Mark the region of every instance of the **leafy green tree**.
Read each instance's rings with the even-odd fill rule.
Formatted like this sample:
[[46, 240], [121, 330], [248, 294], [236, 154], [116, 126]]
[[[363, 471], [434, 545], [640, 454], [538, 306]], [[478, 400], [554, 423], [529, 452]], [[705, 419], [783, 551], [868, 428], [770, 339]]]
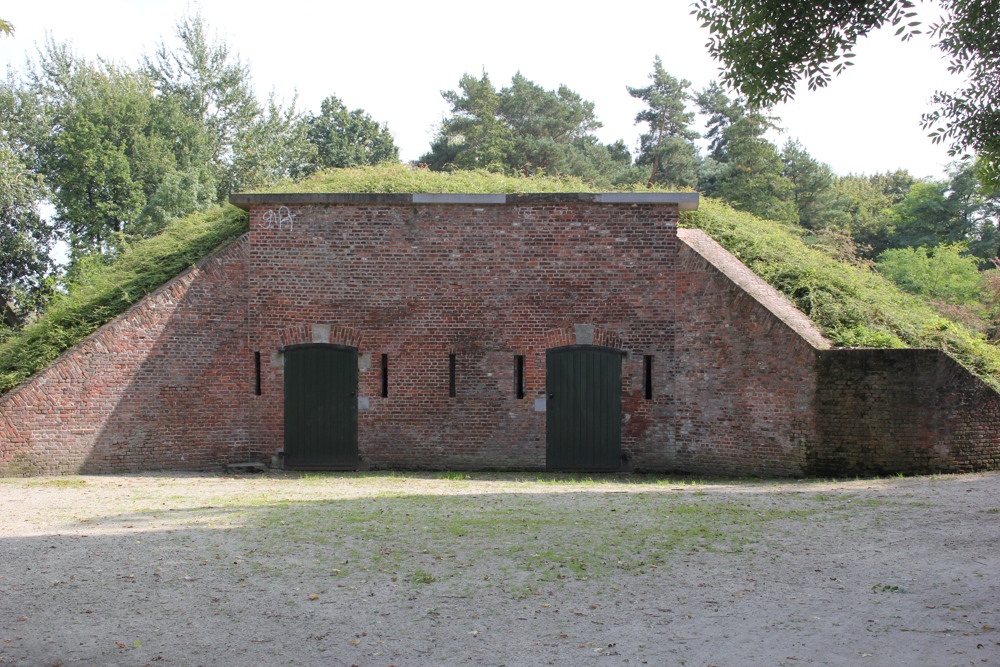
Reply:
[[799, 224], [812, 230], [843, 226], [846, 220], [845, 202], [838, 200], [833, 184], [836, 176], [830, 167], [815, 160], [798, 141], [788, 140], [782, 150], [783, 173], [792, 186], [793, 201], [797, 211]]
[[996, 258], [1000, 253], [1000, 192], [985, 187], [978, 171], [979, 165], [973, 160], [965, 159], [951, 163], [948, 169], [948, 198], [958, 219], [971, 253], [975, 256], [985, 259]]
[[1000, 246], [997, 230], [998, 213], [1000, 209], [1000, 201], [982, 186], [975, 173], [975, 164], [969, 159], [950, 164], [948, 180], [924, 180], [915, 182], [902, 200], [895, 204], [891, 211], [894, 234], [890, 241], [894, 247], [934, 246], [943, 243], [965, 243], [972, 254], [984, 259], [995, 257]]
[[946, 182], [930, 180], [919, 180], [913, 184], [905, 198], [893, 207], [891, 212], [894, 231], [892, 243], [895, 247], [904, 247], [935, 246], [941, 243], [954, 243], [964, 240], [964, 229], [953, 202], [947, 196], [948, 186]]
[[271, 96], [266, 107], [261, 105], [254, 95], [249, 69], [224, 41], [210, 38], [207, 25], [199, 14], [181, 18], [176, 27], [176, 36], [181, 43], [178, 49], [170, 49], [162, 42], [152, 56], [144, 57], [143, 68], [161, 97], [177, 99], [184, 113], [207, 131], [210, 138], [208, 161], [220, 201], [235, 191], [261, 185], [299, 172], [312, 160], [312, 151], [301, 116], [295, 109], [294, 101], [287, 108]]
[[[205, 131], [182, 114], [173, 99], [156, 96], [152, 84], [143, 73], [100, 60], [92, 63], [75, 55], [67, 45], [48, 41], [20, 81], [11, 74], [0, 88], [0, 106], [5, 117], [16, 119], [22, 144], [20, 154], [33, 171], [45, 175], [56, 212], [56, 222], [69, 239], [74, 255], [94, 249], [112, 250], [121, 234], [146, 234], [154, 232], [167, 219], [203, 207], [215, 199], [215, 189], [208, 173]], [[210, 196], [198, 195], [194, 203], [183, 204], [167, 195], [179, 182], [198, 183]]]
[[510, 133], [512, 143], [506, 162], [511, 171], [529, 175], [539, 173], [572, 174], [587, 178], [589, 151], [598, 144], [592, 133], [603, 125], [595, 117], [594, 105], [564, 85], [555, 90], [546, 90], [526, 78], [519, 72], [512, 77], [511, 86], [500, 90], [500, 114]]
[[45, 278], [51, 267], [50, 251], [54, 232], [40, 216], [39, 207], [46, 192], [41, 178], [27, 169], [0, 132], [0, 319], [7, 327], [16, 326], [29, 311], [39, 306], [47, 291]]
[[689, 81], [676, 79], [664, 70], [660, 56], [655, 56], [653, 72], [649, 76], [652, 83], [644, 88], [626, 87], [630, 95], [645, 102], [648, 107], [636, 114], [635, 123], [647, 123], [649, 130], [640, 136], [640, 153], [636, 163], [651, 166], [648, 184], [676, 185], [693, 187], [697, 184], [699, 160], [697, 148], [693, 143], [700, 135], [689, 127], [695, 114], [687, 109], [687, 102], [694, 100], [689, 90], [691, 85]]
[[464, 74], [456, 91], [445, 91], [441, 93], [451, 106], [451, 115], [444, 120], [430, 151], [420, 159], [432, 169], [483, 169], [503, 173], [531, 175], [542, 173], [574, 175], [595, 183], [610, 183], [630, 165], [631, 157], [622, 143], [602, 145], [591, 132], [601, 126], [594, 114], [593, 105], [565, 86], [555, 90], [545, 90], [519, 73], [514, 75], [510, 86], [497, 91], [485, 72], [480, 79]]
[[738, 102], [731, 100], [722, 87], [716, 81], [712, 81], [707, 87], [698, 93], [695, 99], [701, 113], [706, 116], [706, 128], [705, 138], [709, 140], [709, 157], [718, 162], [725, 162], [728, 144], [725, 131], [746, 113]]
[[0, 33], [5, 35], [10, 36], [14, 33], [14, 28], [12, 24], [5, 20], [0, 19]]
[[[896, 33], [906, 40], [919, 33], [912, 0], [836, 0], [829, 2], [787, 2], [783, 0], [695, 0], [695, 13], [712, 34], [708, 49], [725, 67], [724, 81], [745, 95], [751, 105], [766, 105], [792, 98], [798, 81], [806, 78], [810, 89], [826, 86], [833, 76], [852, 64], [856, 42], [886, 24], [897, 27]], [[971, 149], [981, 157], [983, 179], [993, 188], [1000, 187], [1000, 20], [1000, 4], [995, 0], [937, 0], [944, 12], [943, 20], [929, 27], [939, 49], [950, 59], [950, 71], [965, 78], [965, 86], [953, 93], [940, 91], [933, 97], [938, 109], [924, 115], [922, 122], [934, 141], [950, 141], [952, 155]]]
[[306, 120], [308, 141], [316, 148], [316, 160], [309, 170], [374, 165], [399, 159], [399, 151], [387, 126], [376, 122], [362, 109], [348, 110], [341, 100], [335, 96], [330, 96], [322, 101], [319, 115], [310, 115]]
[[862, 257], [872, 259], [880, 253], [893, 245], [891, 238], [894, 233], [891, 211], [895, 201], [892, 195], [886, 192], [883, 181], [876, 177], [854, 174], [837, 178], [833, 186], [838, 200], [842, 202], [847, 217], [845, 227]]
[[132, 158], [139, 159], [140, 137], [149, 124], [152, 91], [142, 79], [126, 69], [104, 62], [91, 63], [75, 56], [66, 45], [57, 45], [49, 41], [40, 55], [38, 66], [31, 74], [31, 89], [42, 101], [42, 114], [52, 129], [38, 144], [39, 167], [51, 188], [57, 223], [67, 233], [74, 251], [95, 248], [104, 251], [113, 249], [126, 223], [137, 218], [144, 204], [143, 183], [132, 174]]
[[982, 260], [967, 255], [965, 244], [943, 244], [934, 247], [898, 248], [886, 250], [879, 255], [876, 267], [881, 274], [909, 292], [958, 304], [974, 303], [979, 298], [982, 288], [979, 266]]
[[149, 129], [137, 141], [139, 149], [133, 162], [133, 172], [144, 185], [145, 204], [132, 229], [133, 233], [146, 237], [160, 230], [171, 220], [208, 207], [217, 200], [217, 186], [210, 163], [212, 140], [207, 128], [184, 112], [178, 99], [157, 94], [152, 101]]
[[843, 230], [850, 235], [863, 259], [872, 260], [886, 249], [900, 246], [897, 236], [898, 232], [896, 228], [899, 218], [895, 209], [906, 197], [916, 180], [906, 171], [902, 170], [866, 175], [848, 175], [835, 178], [833, 188], [837, 205], [844, 213], [845, 217], [841, 223]]

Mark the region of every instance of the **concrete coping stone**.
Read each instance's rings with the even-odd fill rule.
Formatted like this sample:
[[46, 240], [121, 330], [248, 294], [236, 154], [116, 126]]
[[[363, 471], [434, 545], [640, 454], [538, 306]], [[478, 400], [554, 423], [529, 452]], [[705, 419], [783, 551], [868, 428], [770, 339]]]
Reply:
[[424, 193], [265, 193], [231, 194], [229, 200], [231, 204], [245, 210], [254, 205], [268, 205], [377, 204], [387, 205], [426, 204], [507, 205], [553, 203], [573, 203], [577, 202], [630, 205], [677, 205], [680, 210], [695, 210], [699, 205], [699, 193], [626, 193], [534, 193], [500, 194]]

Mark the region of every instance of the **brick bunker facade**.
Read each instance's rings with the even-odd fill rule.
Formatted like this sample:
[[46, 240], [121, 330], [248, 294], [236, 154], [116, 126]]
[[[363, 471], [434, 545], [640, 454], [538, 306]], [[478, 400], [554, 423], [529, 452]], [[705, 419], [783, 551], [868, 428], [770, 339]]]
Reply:
[[0, 399], [0, 474], [211, 467], [227, 463], [270, 459], [284, 447], [285, 351], [300, 344], [331, 344], [358, 349], [357, 462], [363, 468], [545, 469], [546, 465], [546, 353], [568, 345], [621, 352], [621, 469], [743, 475], [831, 475], [992, 469], [1000, 466], [1000, 396], [949, 358], [935, 351], [834, 350], [805, 315], [702, 232], [677, 229], [678, 209], [696, 204], [696, 195], [241, 195], [233, 201], [250, 212], [250, 230], [243, 238], [171, 282], [75, 348], [39, 375]]

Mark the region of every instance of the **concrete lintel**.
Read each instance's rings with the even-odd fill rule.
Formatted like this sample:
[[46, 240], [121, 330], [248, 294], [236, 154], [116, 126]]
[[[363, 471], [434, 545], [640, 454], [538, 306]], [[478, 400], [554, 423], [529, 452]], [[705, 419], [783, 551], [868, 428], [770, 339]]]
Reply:
[[576, 345], [593, 345], [595, 328], [593, 324], [575, 324], [574, 326], [575, 338]]
[[327, 324], [313, 324], [311, 332], [311, 341], [314, 343], [330, 343], [331, 325]]

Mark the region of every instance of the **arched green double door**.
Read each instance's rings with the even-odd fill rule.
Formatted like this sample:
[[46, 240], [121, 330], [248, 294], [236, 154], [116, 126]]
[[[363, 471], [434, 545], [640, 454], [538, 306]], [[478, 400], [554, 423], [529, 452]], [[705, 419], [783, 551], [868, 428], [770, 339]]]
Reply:
[[284, 347], [284, 464], [289, 469], [353, 470], [357, 468], [358, 454], [358, 353], [356, 348], [327, 344], [303, 344]]
[[620, 350], [595, 346], [578, 345], [547, 350], [546, 356], [546, 468], [551, 471], [618, 471], [621, 466], [621, 399], [622, 387], [621, 372], [622, 354]]

